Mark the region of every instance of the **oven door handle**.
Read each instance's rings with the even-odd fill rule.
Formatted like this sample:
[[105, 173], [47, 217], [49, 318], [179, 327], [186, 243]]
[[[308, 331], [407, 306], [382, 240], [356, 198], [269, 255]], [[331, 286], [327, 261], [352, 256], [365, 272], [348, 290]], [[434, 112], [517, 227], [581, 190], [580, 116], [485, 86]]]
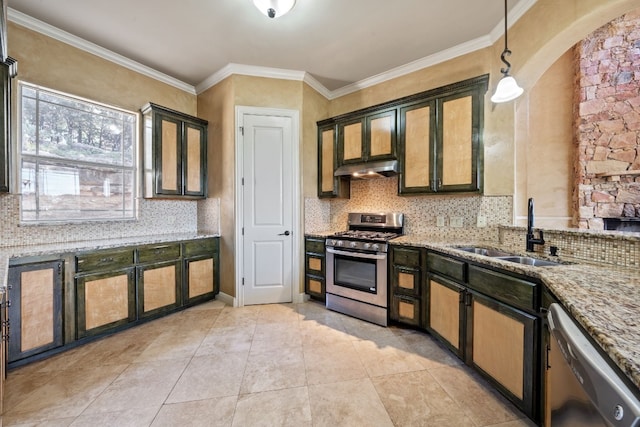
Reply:
[[374, 253], [361, 253], [359, 252], [341, 251], [327, 246], [326, 251], [333, 254], [348, 256], [357, 258], [372, 259], [386, 259], [386, 253], [379, 254], [381, 253], [372, 254]]

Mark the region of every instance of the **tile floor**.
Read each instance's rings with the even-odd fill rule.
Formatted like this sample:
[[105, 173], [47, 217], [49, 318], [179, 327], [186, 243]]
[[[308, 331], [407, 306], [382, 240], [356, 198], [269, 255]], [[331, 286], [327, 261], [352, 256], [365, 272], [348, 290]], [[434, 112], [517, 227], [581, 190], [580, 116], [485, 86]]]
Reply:
[[2, 421], [5, 426], [316, 426], [532, 426], [521, 413], [427, 334], [400, 328], [383, 328], [326, 310], [323, 305], [314, 302], [230, 308], [216, 300], [122, 332], [53, 357], [10, 371], [6, 385], [5, 411]]

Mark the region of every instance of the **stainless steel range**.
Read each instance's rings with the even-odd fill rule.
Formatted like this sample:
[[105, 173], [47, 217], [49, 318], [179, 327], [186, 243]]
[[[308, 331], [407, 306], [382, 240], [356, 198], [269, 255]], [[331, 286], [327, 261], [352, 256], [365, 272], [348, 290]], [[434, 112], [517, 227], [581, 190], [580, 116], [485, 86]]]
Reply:
[[350, 213], [348, 217], [348, 230], [326, 238], [326, 308], [387, 327], [388, 295], [387, 258], [388, 241], [403, 234], [404, 215], [399, 213]]

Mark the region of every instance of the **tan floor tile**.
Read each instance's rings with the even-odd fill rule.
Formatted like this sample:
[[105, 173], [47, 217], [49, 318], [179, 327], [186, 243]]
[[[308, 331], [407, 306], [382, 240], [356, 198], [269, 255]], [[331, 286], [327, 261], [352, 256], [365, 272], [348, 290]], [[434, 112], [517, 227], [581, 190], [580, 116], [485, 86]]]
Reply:
[[237, 396], [227, 396], [218, 398], [163, 405], [155, 419], [151, 425], [153, 427], [173, 427], [177, 426], [184, 427], [222, 427], [231, 426], [237, 400]]
[[302, 347], [298, 348], [284, 348], [280, 350], [256, 353], [250, 353], [248, 358], [244, 376], [240, 391], [241, 394], [258, 392], [303, 386], [306, 385], [306, 380]]
[[302, 346], [301, 333], [297, 321], [292, 322], [268, 323], [265, 324], [257, 323], [251, 346], [251, 353], [271, 351], [287, 348], [298, 348]]
[[21, 371], [13, 371], [8, 376], [5, 383], [4, 407], [4, 411], [8, 412], [25, 399], [32, 393], [43, 386], [59, 373], [45, 372], [40, 372], [24, 373]]
[[311, 413], [307, 387], [294, 388], [241, 395], [238, 400], [232, 426], [242, 427], [246, 426], [259, 427], [283, 426], [300, 427], [312, 425]]
[[370, 341], [354, 341], [353, 345], [370, 377], [374, 377], [399, 373], [423, 370], [422, 358], [411, 352], [407, 345], [395, 336], [390, 338], [380, 339], [376, 342]]
[[221, 355], [195, 357], [191, 360], [167, 399], [166, 403], [174, 403], [237, 395], [239, 392], [247, 359], [247, 353], [228, 353]]
[[[50, 381], [34, 390], [24, 399], [14, 407], [5, 413], [4, 420], [7, 424], [13, 423], [17, 420], [21, 419], [23, 414], [28, 414], [28, 419], [34, 420], [38, 419], [43, 420], [65, 418], [79, 415], [125, 370], [126, 366], [111, 365], [92, 370], [80, 369], [61, 372], [53, 377]], [[11, 393], [11, 389], [6, 389], [7, 394]]]
[[186, 333], [166, 332], [157, 338], [145, 348], [135, 360], [136, 363], [158, 360], [183, 359], [192, 357], [194, 355], [206, 336], [206, 331], [197, 331], [185, 332]]
[[300, 323], [300, 328], [302, 339], [302, 344], [304, 348], [311, 347], [324, 346], [342, 342], [348, 342], [352, 341], [352, 337], [347, 333], [341, 325], [335, 326], [320, 324], [314, 321], [304, 321]]
[[481, 378], [475, 374], [467, 366], [453, 366], [429, 370], [430, 373], [453, 399], [459, 403], [465, 413], [479, 426], [486, 426], [519, 419], [523, 416], [513, 405], [495, 391]]
[[149, 408], [140, 408], [129, 410], [96, 414], [82, 415], [76, 418], [70, 425], [70, 427], [110, 427], [114, 426], [123, 427], [134, 427], [149, 426], [153, 421], [160, 408], [157, 406]]
[[180, 360], [172, 359], [132, 364], [88, 406], [83, 415], [110, 412], [114, 412], [140, 408], [160, 407], [167, 397], [187, 365], [188, 359]]
[[258, 318], [259, 324], [272, 323], [295, 322], [299, 320], [301, 316], [299, 315], [295, 304], [268, 304], [266, 305], [262, 305], [259, 311]]
[[9, 418], [6, 416], [0, 416], [0, 420], [2, 420], [2, 426], [7, 427], [36, 427], [34, 426], [43, 427], [66, 427], [70, 426], [73, 421], [74, 423], [75, 417], [54, 419], [49, 419], [42, 421], [36, 418], [32, 420], [28, 418], [28, 414], [23, 414], [18, 422], [14, 419]]
[[460, 407], [444, 390], [427, 371], [420, 371], [373, 378], [372, 381], [383, 403], [395, 426], [465, 426], [474, 427], [475, 425], [471, 419], [464, 414]]
[[361, 362], [360, 358], [351, 341], [346, 341], [325, 345], [327, 346], [307, 347], [303, 349], [305, 361], [307, 379], [308, 385], [339, 382], [367, 377], [367, 372]]
[[354, 318], [346, 317], [342, 321], [346, 332], [350, 335], [352, 340], [368, 340], [375, 341], [388, 339], [396, 337], [396, 336], [390, 329]]
[[[244, 353], [248, 354], [251, 348], [252, 336], [241, 331], [242, 332], [235, 333], [215, 334], [209, 333], [204, 339], [195, 353], [195, 357], [211, 355], [223, 355], [226, 353]], [[214, 329], [213, 331], [218, 331]]]
[[370, 380], [367, 378], [337, 383], [314, 385], [308, 386], [309, 392], [309, 399], [314, 427], [327, 426], [331, 427], [340, 426], [356, 426], [379, 427], [394, 426]]
[[413, 353], [421, 357], [421, 362], [426, 369], [433, 369], [445, 366], [459, 365], [463, 364], [462, 360], [435, 340], [436, 339], [425, 333], [411, 330], [407, 330], [411, 332], [399, 335], [400, 340], [404, 342]]

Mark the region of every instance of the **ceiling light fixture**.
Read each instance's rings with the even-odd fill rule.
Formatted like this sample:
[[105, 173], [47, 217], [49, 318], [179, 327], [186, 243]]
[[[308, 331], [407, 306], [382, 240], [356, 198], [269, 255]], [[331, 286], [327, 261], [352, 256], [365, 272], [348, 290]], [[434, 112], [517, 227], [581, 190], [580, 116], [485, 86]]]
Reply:
[[271, 18], [281, 17], [287, 13], [292, 9], [295, 4], [295, 0], [253, 0], [254, 5], [265, 15]]
[[510, 101], [515, 99], [523, 93], [523, 89], [519, 86], [513, 77], [509, 75], [511, 65], [505, 58], [513, 53], [507, 48], [507, 0], [504, 0], [504, 11], [505, 9], [504, 20], [505, 30], [504, 34], [505, 48], [501, 55], [501, 60], [506, 66], [506, 68], [501, 68], [502, 78], [498, 84], [495, 92], [491, 98], [491, 101], [495, 103], [501, 103]]

